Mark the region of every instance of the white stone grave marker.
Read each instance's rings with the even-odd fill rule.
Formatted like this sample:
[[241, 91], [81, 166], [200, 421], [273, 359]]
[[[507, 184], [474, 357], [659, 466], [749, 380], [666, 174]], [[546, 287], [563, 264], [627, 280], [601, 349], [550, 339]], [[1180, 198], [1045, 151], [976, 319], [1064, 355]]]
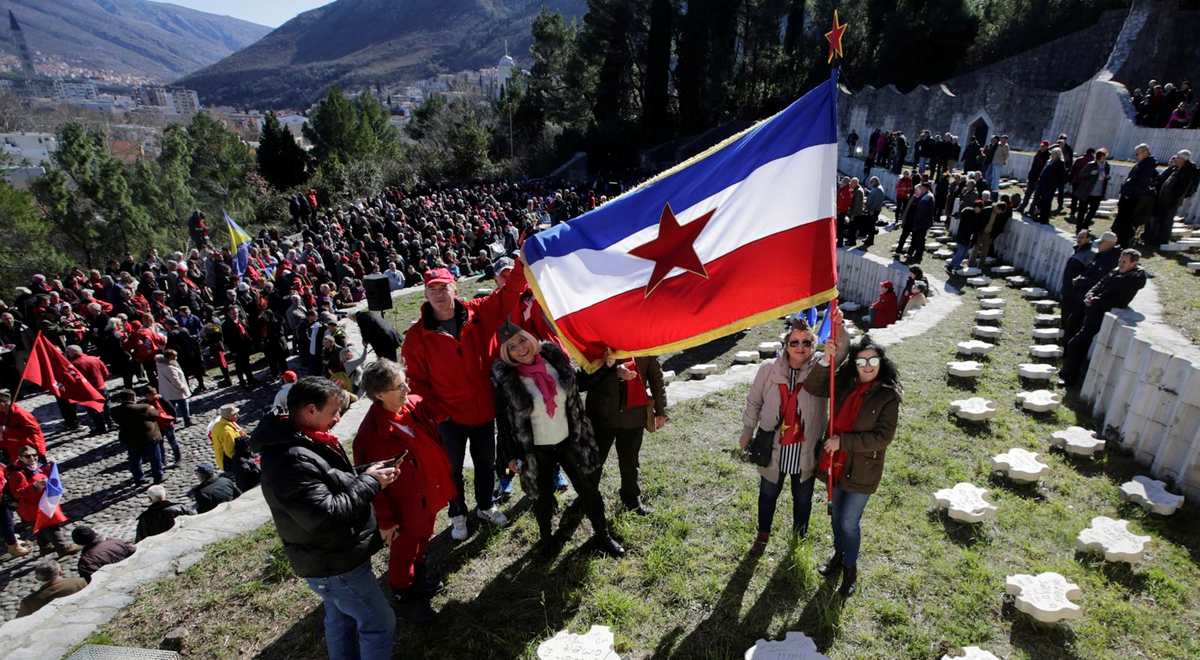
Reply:
[[737, 351], [734, 356], [734, 362], [740, 364], [756, 363], [759, 359], [759, 353], [755, 351]]
[[1028, 287], [1020, 289], [1025, 299], [1038, 299], [1046, 297], [1048, 293], [1047, 291], [1039, 287]]
[[1063, 354], [1063, 350], [1060, 346], [1052, 344], [1034, 345], [1030, 346], [1031, 354], [1036, 358], [1049, 359], [1060, 358]]
[[954, 251], [945, 248], [934, 251], [933, 256], [938, 259], [946, 260], [951, 258], [954, 255]]
[[1036, 312], [1045, 314], [1052, 313], [1057, 305], [1056, 301], [1048, 299], [1043, 300], [1036, 300], [1032, 302]]
[[1050, 624], [1054, 624], [1064, 620], [1081, 618], [1082, 613], [1079, 607], [1068, 599], [1082, 597], [1082, 592], [1076, 584], [1070, 583], [1059, 573], [1047, 572], [1035, 576], [1022, 574], [1007, 576], [1005, 592], [1016, 597], [1015, 604], [1018, 610], [1031, 616], [1039, 622]]
[[950, 375], [958, 377], [970, 378], [974, 378], [982, 374], [984, 365], [976, 361], [952, 361], [947, 363], [947, 370]]
[[1166, 490], [1166, 486], [1164, 482], [1140, 475], [1133, 477], [1133, 480], [1122, 485], [1119, 492], [1122, 500], [1141, 505], [1145, 509], [1153, 513], [1166, 516], [1174, 514], [1184, 503], [1184, 496], [1176, 495]]
[[987, 489], [978, 487], [968, 483], [959, 483], [950, 489], [939, 489], [934, 495], [935, 503], [940, 507], [946, 509], [950, 518], [964, 522], [977, 523], [996, 516], [998, 509], [984, 498], [991, 492]]
[[993, 344], [977, 340], [970, 340], [957, 343], [957, 353], [965, 355], [986, 355], [991, 352], [994, 348]]
[[1035, 340], [1054, 340], [1061, 339], [1065, 332], [1059, 328], [1039, 328], [1033, 330], [1032, 335]]
[[1096, 433], [1080, 426], [1072, 426], [1064, 430], [1056, 431], [1051, 434], [1050, 444], [1063, 448], [1069, 454], [1089, 458], [1093, 458], [1105, 445], [1105, 441], [1096, 437]]
[[580, 635], [574, 634], [567, 630], [562, 630], [554, 637], [541, 643], [537, 649], [537, 657], [541, 660], [620, 660], [620, 656], [613, 651], [614, 637], [609, 627], [603, 626], [593, 626], [586, 634]]
[[676, 372], [672, 370], [662, 371], [662, 376], [664, 384], [668, 384], [677, 379]]
[[976, 276], [981, 275], [982, 271], [976, 267], [971, 267], [963, 267], [956, 271], [955, 274], [964, 277], [972, 277]]
[[997, 413], [997, 410], [992, 401], [979, 397], [974, 397], [962, 400], [958, 400], [951, 402], [951, 412], [963, 420], [979, 422], [994, 418]]
[[1012, 275], [1005, 278], [1008, 285], [1014, 288], [1019, 288], [1024, 287], [1030, 283], [1029, 279], [1027, 277], [1019, 275]]
[[999, 338], [1002, 334], [1000, 327], [990, 326], [974, 326], [972, 334], [977, 337], [988, 339], [994, 339]]
[[1017, 394], [1017, 399], [1025, 410], [1036, 412], [1047, 412], [1055, 410], [1061, 405], [1061, 395], [1044, 389], [1031, 392], [1021, 392]]
[[1034, 323], [1035, 327], [1052, 327], [1058, 324], [1060, 320], [1059, 315], [1053, 314], [1036, 314], [1034, 318]]
[[1018, 365], [1018, 370], [1019, 376], [1025, 378], [1033, 380], [1048, 380], [1056, 374], [1057, 368], [1052, 365], [1037, 363], [1023, 363]]
[[717, 365], [709, 364], [697, 364], [689, 368], [688, 372], [694, 379], [701, 380], [708, 376], [716, 373], [718, 369]]
[[967, 646], [962, 649], [964, 654], [960, 656], [954, 656], [946, 655], [942, 656], [941, 660], [1001, 660], [997, 656], [987, 651], [975, 646]]
[[1200, 272], [1200, 262], [1189, 262], [1186, 267], [1193, 272]]
[[1002, 309], [1006, 307], [1006, 300], [999, 298], [984, 298], [979, 301], [981, 307], [986, 310], [997, 309]]
[[761, 357], [766, 358], [772, 357], [782, 350], [782, 342], [763, 342], [758, 345], [757, 349]]
[[975, 320], [982, 322], [1000, 322], [1005, 316], [1004, 310], [1000, 309], [986, 309], [975, 312]]
[[990, 271], [993, 276], [1006, 277], [1011, 276], [1017, 273], [1017, 269], [1015, 267], [1008, 265], [1002, 265], [990, 268]]
[[830, 660], [828, 657], [818, 652], [815, 642], [805, 634], [798, 632], [788, 632], [783, 641], [768, 641], [764, 639], [758, 640], [753, 647], [745, 651], [744, 660]]
[[982, 296], [994, 296], [999, 294], [1002, 290], [1002, 288], [997, 286], [985, 286], [977, 288], [977, 293]]
[[992, 457], [991, 464], [994, 469], [1004, 472], [1009, 479], [1021, 483], [1033, 483], [1037, 481], [1043, 476], [1049, 473], [1049, 466], [1037, 460], [1039, 454], [1020, 448], [1013, 448], [1007, 452]]
[[1111, 562], [1122, 561], [1134, 564], [1143, 558], [1152, 538], [1148, 536], [1136, 535], [1128, 530], [1128, 521], [1099, 516], [1092, 519], [1090, 527], [1081, 531], [1077, 537], [1077, 549], [1081, 551], [1100, 551], [1106, 560]]
[[967, 279], [967, 283], [971, 286], [978, 287], [985, 287], [991, 284], [992, 280], [991, 278], [983, 275], [972, 277]]

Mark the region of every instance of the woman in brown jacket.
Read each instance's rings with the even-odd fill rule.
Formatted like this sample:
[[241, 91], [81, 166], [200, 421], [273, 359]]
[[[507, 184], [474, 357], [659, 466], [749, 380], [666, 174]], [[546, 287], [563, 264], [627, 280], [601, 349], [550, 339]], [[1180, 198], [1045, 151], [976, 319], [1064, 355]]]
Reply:
[[629, 358], [618, 361], [606, 355], [605, 366], [590, 375], [580, 370], [578, 377], [579, 390], [587, 392], [586, 413], [594, 428], [596, 442], [600, 452], [596, 477], [598, 481], [604, 464], [615, 443], [621, 479], [620, 496], [624, 508], [643, 516], [649, 515], [650, 511], [641, 500], [641, 491], [638, 482], [640, 466], [639, 455], [651, 405], [653, 410], [655, 430], [661, 429], [665, 423], [667, 403], [661, 368], [656, 357]]
[[[883, 472], [886, 450], [897, 428], [902, 389], [894, 363], [888, 359], [883, 348], [865, 336], [857, 344], [851, 345], [840, 340], [828, 342], [826, 351], [833, 350], [840, 365], [836, 374], [833, 434], [825, 443], [825, 452], [831, 456], [833, 477], [832, 522], [835, 554], [818, 572], [827, 576], [842, 568], [843, 578], [839, 592], [846, 598], [856, 591], [857, 565], [861, 540], [861, 516], [870, 497], [878, 488]], [[805, 380], [805, 389], [817, 396], [829, 397], [829, 364], [827, 355], [823, 355]]]
[[763, 363], [756, 375], [747, 399], [739, 445], [744, 449], [759, 430], [775, 430], [771, 463], [758, 469], [760, 476], [758, 503], [758, 534], [751, 548], [752, 555], [761, 555], [768, 542], [778, 499], [790, 474], [793, 505], [793, 533], [801, 537], [807, 534], [815, 482], [816, 455], [814, 450], [827, 425], [827, 403], [814, 397], [804, 386], [805, 379], [816, 364], [815, 336], [803, 318], [798, 318], [792, 323], [781, 355]]

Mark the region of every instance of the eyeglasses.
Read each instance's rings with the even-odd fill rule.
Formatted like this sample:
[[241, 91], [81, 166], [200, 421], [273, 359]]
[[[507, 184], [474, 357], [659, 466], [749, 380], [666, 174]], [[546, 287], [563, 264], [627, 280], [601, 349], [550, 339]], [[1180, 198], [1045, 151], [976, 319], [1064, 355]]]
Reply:
[[387, 392], [398, 391], [407, 392], [411, 392], [410, 388], [407, 383], [403, 383], [395, 387], [384, 390]]
[[811, 340], [791, 340], [787, 343], [790, 348], [794, 348], [798, 347], [802, 345], [806, 348], [811, 348], [815, 343]]
[[19, 458], [34, 458], [38, 455], [35, 453], [27, 453], [23, 454], [20, 454]]
[[872, 367], [878, 367], [881, 363], [881, 359], [877, 356], [873, 357], [867, 358], [857, 358], [855, 361], [856, 366], [860, 368], [869, 366]]

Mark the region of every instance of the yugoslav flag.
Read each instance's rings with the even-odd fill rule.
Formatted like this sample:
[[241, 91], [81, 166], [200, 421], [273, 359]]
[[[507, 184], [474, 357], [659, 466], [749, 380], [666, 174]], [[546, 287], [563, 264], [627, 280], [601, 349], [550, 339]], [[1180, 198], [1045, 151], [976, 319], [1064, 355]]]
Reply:
[[249, 259], [249, 254], [248, 249], [252, 239], [227, 213], [223, 211], [225, 221], [226, 221], [231, 241], [231, 254], [233, 257], [233, 265], [236, 275], [240, 277], [246, 269]]
[[619, 357], [652, 355], [681, 350], [836, 298], [835, 200], [837, 143], [836, 76], [773, 117], [641, 185], [587, 214], [527, 239], [522, 247], [529, 283], [574, 358], [589, 371], [596, 369], [607, 346]]
[[48, 477], [45, 481], [46, 486], [39, 501], [37, 513], [34, 525], [34, 534], [45, 528], [67, 521], [66, 517], [59, 508], [60, 501], [63, 494], [63, 489], [58, 468], [56, 463], [51, 463]]

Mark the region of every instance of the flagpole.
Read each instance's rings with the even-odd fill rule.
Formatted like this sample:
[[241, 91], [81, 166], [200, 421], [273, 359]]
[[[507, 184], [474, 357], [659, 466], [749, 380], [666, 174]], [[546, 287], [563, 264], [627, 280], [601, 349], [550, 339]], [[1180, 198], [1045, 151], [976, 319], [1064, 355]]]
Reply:
[[[828, 438], [834, 437], [835, 399], [835, 376], [837, 369], [837, 349], [830, 356], [828, 347], [831, 342], [836, 346], [839, 339], [840, 322], [837, 316], [837, 298], [830, 301], [828, 313], [830, 321], [830, 333], [826, 351], [829, 364], [829, 421]], [[835, 88], [831, 91], [836, 108], [838, 64], [843, 56], [842, 39], [846, 28], [846, 24], [840, 24], [837, 10], [835, 8], [833, 18], [833, 29], [824, 35], [829, 43], [828, 60], [831, 66], [831, 80]], [[827, 471], [827, 512], [833, 516], [834, 457], [831, 451]], [[837, 273], [837, 238], [835, 229], [833, 256], [834, 273]], [[833, 178], [837, 180], [837, 161], [835, 156]], [[835, 133], [835, 145], [840, 142]], [[833, 124], [837, 125], [837, 119], [835, 115]]]

